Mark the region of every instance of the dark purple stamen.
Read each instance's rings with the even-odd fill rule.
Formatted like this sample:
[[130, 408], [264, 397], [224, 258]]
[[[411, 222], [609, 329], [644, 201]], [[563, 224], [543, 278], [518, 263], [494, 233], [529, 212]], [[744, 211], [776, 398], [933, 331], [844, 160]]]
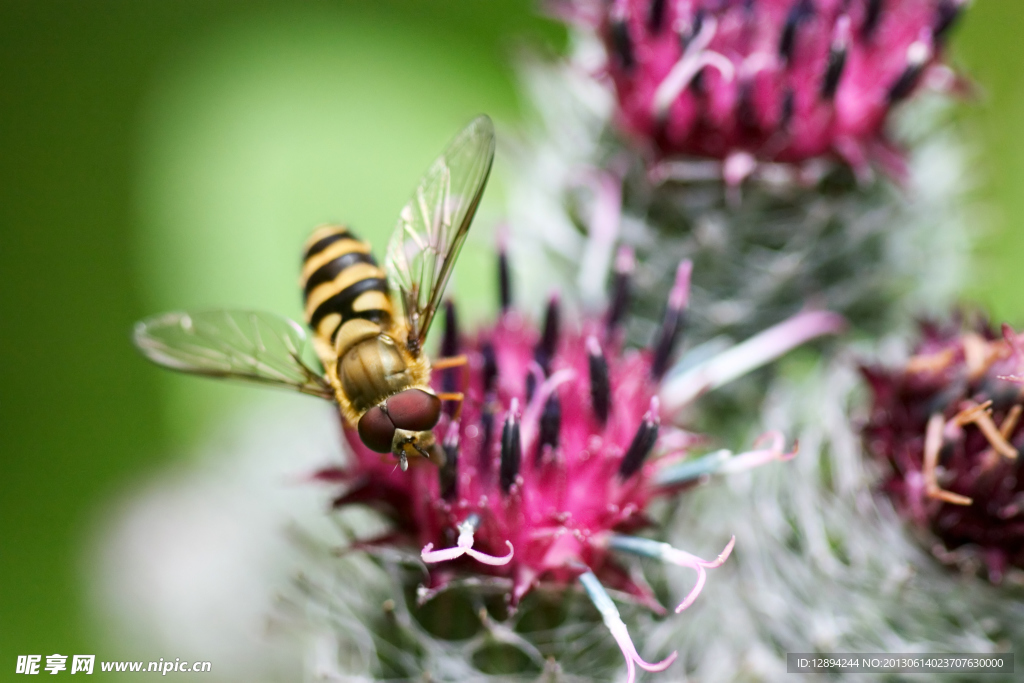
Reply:
[[610, 304], [606, 316], [606, 333], [609, 337], [616, 331], [623, 319], [630, 302], [632, 279], [635, 266], [635, 260], [632, 250], [627, 247], [621, 247], [616, 257], [612, 286], [612, 292]]
[[539, 421], [539, 432], [537, 450], [535, 456], [535, 462], [539, 463], [546, 448], [556, 449], [558, 447], [561, 424], [561, 405], [557, 393], [552, 392], [545, 405]]
[[863, 38], [868, 39], [872, 36], [880, 21], [882, 8], [883, 0], [867, 0], [867, 4], [865, 12], [865, 17], [861, 32]]
[[534, 353], [535, 359], [544, 371], [545, 375], [550, 374], [550, 363], [557, 350], [560, 328], [560, 308], [559, 301], [556, 296], [552, 296], [546, 309], [541, 338], [536, 347]]
[[667, 4], [666, 0], [651, 0], [648, 17], [648, 27], [651, 33], [655, 35], [661, 32], [665, 22]]
[[489, 394], [494, 393], [498, 373], [497, 360], [495, 351], [492, 343], [484, 341], [481, 345], [480, 352], [483, 358], [482, 376], [484, 393]]
[[963, 7], [962, 3], [955, 0], [942, 0], [937, 8], [935, 21], [933, 27], [933, 35], [936, 43], [941, 44], [945, 39], [948, 33], [957, 21], [961, 15]]
[[754, 99], [754, 93], [753, 82], [749, 79], [744, 79], [739, 85], [737, 109], [737, 118], [740, 125], [744, 130], [755, 134], [760, 127], [757, 109]]
[[793, 118], [795, 111], [795, 91], [791, 88], [787, 88], [784, 94], [780, 113], [779, 124], [779, 128], [784, 130], [788, 128]]
[[779, 55], [785, 62], [791, 60], [796, 42], [796, 34], [800, 24], [810, 18], [813, 14], [814, 10], [810, 0], [800, 0], [789, 10], [780, 36], [779, 49]]
[[442, 357], [451, 357], [459, 354], [459, 346], [457, 316], [456, 307], [450, 299], [445, 302], [445, 331], [442, 340], [440, 350]]
[[607, 361], [598, 342], [593, 336], [587, 339], [587, 347], [590, 382], [590, 391], [592, 407], [597, 418], [602, 425], [607, 423], [610, 405], [610, 389], [609, 370]]
[[702, 28], [705, 17], [705, 10], [699, 7], [694, 16], [693, 23], [688, 32], [685, 31], [680, 33], [680, 48], [684, 53], [690, 41], [699, 34]]
[[492, 453], [491, 444], [493, 436], [495, 415], [492, 405], [489, 401], [484, 406], [480, 414], [481, 436], [478, 465], [479, 475], [484, 479], [489, 479], [492, 468]]
[[504, 312], [508, 310], [512, 303], [511, 281], [510, 270], [507, 255], [504, 248], [499, 249], [499, 260], [498, 264], [499, 278], [499, 291], [501, 311]]
[[[459, 334], [456, 308], [452, 300], [446, 300], [445, 305], [445, 329], [440, 348], [440, 354], [442, 358], [450, 358], [459, 355]], [[455, 367], [442, 370], [442, 388], [445, 393], [452, 393], [458, 391], [458, 378], [459, 368]], [[457, 403], [449, 401], [446, 406], [446, 412], [452, 415], [457, 408]]]
[[509, 492], [519, 473], [522, 457], [519, 420], [516, 414], [518, 403], [514, 398], [503, 428], [501, 446], [500, 473], [500, 484], [504, 493]]
[[839, 83], [845, 66], [847, 56], [847, 52], [846, 48], [838, 49], [833, 48], [829, 54], [827, 67], [825, 77], [822, 82], [821, 95], [822, 99], [832, 99], [835, 95]]
[[690, 82], [690, 88], [695, 96], [703, 96], [706, 92], [706, 82], [705, 75], [708, 67], [701, 67], [696, 72]]
[[443, 499], [447, 501], [453, 501], [458, 496], [458, 460], [459, 452], [458, 425], [453, 423], [454, 428], [450, 430], [442, 445], [445, 455], [445, 462], [439, 469], [440, 492]]
[[653, 353], [651, 369], [651, 376], [659, 381], [666, 371], [679, 338], [685, 327], [686, 321], [685, 306], [676, 306], [670, 301], [665, 312], [661, 326], [655, 343], [653, 347]]
[[915, 89], [928, 61], [929, 52], [928, 47], [920, 43], [914, 43], [908, 49], [907, 66], [890, 88], [888, 94], [888, 101], [890, 105], [905, 99]]
[[612, 51], [616, 58], [620, 67], [628, 71], [632, 70], [635, 65], [635, 59], [633, 51], [632, 39], [629, 34], [628, 26], [626, 20], [618, 20], [612, 22], [610, 27]]
[[835, 95], [846, 64], [848, 49], [849, 18], [844, 15], [838, 20], [836, 28], [836, 35], [829, 52], [826, 70], [821, 89], [821, 98], [828, 100], [833, 99]]
[[638, 471], [655, 446], [658, 437], [660, 422], [657, 400], [652, 398], [651, 408], [644, 417], [619, 467], [619, 474], [623, 479], [627, 479]]

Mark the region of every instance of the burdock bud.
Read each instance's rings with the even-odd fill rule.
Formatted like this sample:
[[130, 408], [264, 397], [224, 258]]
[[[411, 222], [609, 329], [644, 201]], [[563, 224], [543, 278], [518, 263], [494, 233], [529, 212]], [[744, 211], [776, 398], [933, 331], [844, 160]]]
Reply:
[[663, 157], [679, 156], [718, 159], [727, 182], [737, 183], [763, 163], [796, 164], [822, 158], [841, 159], [863, 175], [872, 162], [898, 174], [903, 157], [886, 138], [885, 127], [891, 110], [927, 83], [946, 89], [957, 82], [941, 59], [944, 40], [966, 1], [960, 0], [759, 0], [708, 2], [704, 0], [616, 0], [601, 3], [571, 2], [560, 5], [570, 16], [596, 30], [607, 50], [606, 70], [615, 86], [619, 127]]

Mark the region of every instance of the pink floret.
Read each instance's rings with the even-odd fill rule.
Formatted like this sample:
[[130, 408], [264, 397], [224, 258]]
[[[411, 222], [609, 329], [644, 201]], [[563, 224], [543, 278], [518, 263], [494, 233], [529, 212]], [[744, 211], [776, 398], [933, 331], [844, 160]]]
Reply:
[[721, 159], [753, 157], [758, 162], [797, 163], [821, 157], [839, 158], [862, 172], [872, 161], [895, 173], [902, 159], [885, 136], [885, 125], [892, 108], [929, 82], [947, 87], [956, 81], [941, 61], [943, 42], [965, 3], [961, 0], [742, 0], [714, 2], [703, 0], [615, 0], [604, 3], [574, 2], [575, 10], [563, 12], [596, 30], [607, 47], [607, 66], [618, 100], [617, 117], [622, 128], [664, 156], [679, 155]]

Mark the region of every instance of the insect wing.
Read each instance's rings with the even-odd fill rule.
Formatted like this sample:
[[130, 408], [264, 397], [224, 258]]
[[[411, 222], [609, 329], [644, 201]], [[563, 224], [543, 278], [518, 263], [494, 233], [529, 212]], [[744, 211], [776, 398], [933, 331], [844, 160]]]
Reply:
[[489, 116], [483, 115], [473, 120], [448, 146], [422, 178], [412, 198], [403, 208], [388, 246], [385, 265], [393, 288], [402, 304], [409, 331], [407, 346], [415, 352], [421, 348], [479, 203], [491, 169], [495, 145], [494, 128]]
[[183, 372], [214, 377], [231, 378], [286, 387], [308, 394], [330, 399], [334, 398], [331, 388], [322, 377], [301, 359], [306, 343], [306, 334], [298, 324], [284, 317], [264, 312], [221, 310], [201, 312], [171, 312], [149, 318], [135, 324], [134, 343], [148, 359], [159, 365]]

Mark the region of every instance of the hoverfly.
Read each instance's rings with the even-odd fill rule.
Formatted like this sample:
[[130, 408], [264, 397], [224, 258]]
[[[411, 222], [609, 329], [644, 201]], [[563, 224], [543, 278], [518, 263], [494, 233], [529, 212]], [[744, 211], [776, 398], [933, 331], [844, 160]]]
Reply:
[[[138, 322], [134, 331], [134, 343], [149, 360], [173, 370], [213, 377], [239, 379], [285, 387], [337, 402], [342, 416], [372, 451], [394, 454], [405, 471], [409, 456], [421, 455], [440, 463], [444, 451], [437, 446], [432, 430], [440, 418], [442, 400], [462, 401], [462, 393], [436, 394], [430, 387], [431, 370], [466, 364], [465, 357], [441, 359], [431, 365], [422, 347], [484, 190], [492, 164], [495, 145], [493, 125], [485, 114], [472, 121], [431, 165], [401, 213], [387, 249], [384, 271], [377, 266], [367, 242], [360, 241], [344, 226], [327, 225], [317, 228], [306, 243], [301, 281], [305, 294], [305, 318], [313, 333], [312, 343], [323, 369], [319, 371], [302, 359], [307, 337], [303, 328], [292, 320], [271, 313], [233, 310], [164, 313]], [[395, 298], [402, 304], [398, 315], [391, 304]]]

